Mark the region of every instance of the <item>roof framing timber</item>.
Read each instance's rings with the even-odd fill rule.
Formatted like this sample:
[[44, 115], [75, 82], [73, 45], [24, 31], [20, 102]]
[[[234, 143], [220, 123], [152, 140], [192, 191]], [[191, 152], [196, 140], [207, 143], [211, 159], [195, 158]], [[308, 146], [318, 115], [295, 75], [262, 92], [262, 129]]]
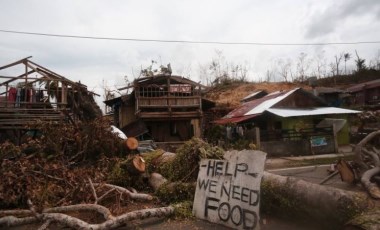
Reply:
[[[21, 64], [25, 65], [25, 73], [15, 77], [1, 76], [0, 75], [0, 80], [1, 78], [10, 79], [3, 82], [0, 82], [0, 86], [6, 86], [10, 83], [17, 80], [26, 79], [34, 80], [32, 83], [42, 80], [43, 81], [59, 81], [76, 89], [88, 91], [90, 93], [97, 96], [101, 96], [100, 95], [93, 92], [87, 90], [87, 86], [84, 85], [80, 83], [74, 82], [61, 75], [50, 70], [30, 60], [29, 59], [33, 56], [30, 56], [25, 58], [9, 64], [0, 67], [0, 71], [1, 70]], [[27, 76], [33, 73], [37, 73], [43, 76], [38, 78], [36, 77], [32, 77], [30, 78]], [[31, 70], [27, 71], [29, 67]]]

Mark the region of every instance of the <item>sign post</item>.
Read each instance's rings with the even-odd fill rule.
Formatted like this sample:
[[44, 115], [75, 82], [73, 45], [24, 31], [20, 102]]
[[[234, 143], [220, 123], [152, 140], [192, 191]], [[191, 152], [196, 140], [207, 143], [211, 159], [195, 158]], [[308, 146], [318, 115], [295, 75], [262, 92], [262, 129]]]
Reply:
[[197, 181], [195, 197], [193, 207], [193, 212], [196, 217], [237, 229], [259, 229], [259, 218], [260, 186], [266, 158], [266, 153], [260, 151], [246, 150], [241, 151], [230, 151], [225, 154], [225, 160], [205, 159], [201, 160], [200, 165], [200, 169]]

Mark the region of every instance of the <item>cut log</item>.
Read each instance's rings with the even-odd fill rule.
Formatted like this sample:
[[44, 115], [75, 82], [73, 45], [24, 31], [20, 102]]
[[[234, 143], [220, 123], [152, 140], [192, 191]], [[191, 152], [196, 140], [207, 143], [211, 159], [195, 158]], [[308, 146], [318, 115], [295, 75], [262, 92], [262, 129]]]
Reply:
[[152, 173], [149, 178], [149, 182], [150, 186], [155, 190], [153, 191], [157, 191], [159, 188], [161, 186], [168, 181], [167, 180], [167, 179], [162, 176], [161, 174], [157, 173]]
[[370, 201], [366, 193], [353, 192], [311, 183], [291, 177], [286, 177], [264, 172], [261, 188], [261, 208], [264, 213], [272, 215], [276, 215], [282, 218], [293, 218], [293, 220], [304, 220], [323, 225], [323, 227], [330, 229], [339, 229], [356, 215], [360, 214], [370, 206]]
[[122, 162], [121, 167], [125, 169], [132, 175], [139, 175], [145, 172], [146, 164], [145, 165], [145, 160], [139, 155], [133, 155], [129, 157], [128, 158], [126, 161]]
[[355, 179], [355, 175], [354, 172], [349, 164], [345, 161], [341, 159], [340, 159], [337, 164], [337, 168], [341, 177], [341, 180], [348, 183], [354, 183]]
[[151, 162], [153, 163], [157, 166], [172, 162], [174, 159], [176, 155], [175, 153], [169, 152], [165, 152], [159, 157], [158, 157]]
[[124, 141], [126, 147], [130, 150], [135, 150], [137, 149], [139, 144], [137, 139], [133, 137], [130, 137], [126, 139], [125, 142]]

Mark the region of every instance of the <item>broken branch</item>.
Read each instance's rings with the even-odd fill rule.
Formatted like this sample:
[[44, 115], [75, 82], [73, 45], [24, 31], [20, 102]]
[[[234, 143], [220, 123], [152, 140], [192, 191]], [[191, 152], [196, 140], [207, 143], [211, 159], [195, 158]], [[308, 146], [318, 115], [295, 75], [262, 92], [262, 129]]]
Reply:
[[119, 186], [108, 184], [104, 184], [94, 183], [94, 186], [103, 186], [107, 187], [111, 189], [114, 189], [122, 193], [124, 193], [128, 195], [131, 199], [142, 200], [152, 200], [153, 198], [152, 196], [148, 194], [138, 193], [134, 193], [125, 188]]
[[380, 173], [380, 167], [375, 167], [375, 168], [368, 170], [362, 175], [361, 180], [362, 185], [365, 187], [371, 196], [372, 197], [376, 199], [380, 199], [380, 190], [378, 186], [370, 181], [371, 177], [375, 176], [376, 174]]

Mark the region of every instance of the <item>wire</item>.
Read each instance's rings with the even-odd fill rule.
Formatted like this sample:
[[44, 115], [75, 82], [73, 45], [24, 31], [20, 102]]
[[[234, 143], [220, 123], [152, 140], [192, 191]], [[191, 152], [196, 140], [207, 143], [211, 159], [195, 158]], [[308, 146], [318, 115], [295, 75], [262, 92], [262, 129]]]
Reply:
[[380, 44], [380, 41], [367, 41], [345, 42], [331, 42], [309, 43], [271, 43], [249, 42], [231, 42], [209, 41], [204, 41], [182, 40], [174, 40], [152, 39], [130, 38], [103, 37], [85, 36], [73, 35], [55, 34], [45, 33], [29, 32], [9, 30], [4, 30], [0, 29], [0, 32], [7, 33], [19, 34], [30, 35], [45, 36], [52, 37], [71, 38], [86, 39], [103, 40], [124, 41], [147, 42], [170, 43], [178, 43], [201, 44], [206, 44], [229, 45], [243, 45], [266, 46], [313, 46], [336, 45], [347, 45], [370, 44]]

